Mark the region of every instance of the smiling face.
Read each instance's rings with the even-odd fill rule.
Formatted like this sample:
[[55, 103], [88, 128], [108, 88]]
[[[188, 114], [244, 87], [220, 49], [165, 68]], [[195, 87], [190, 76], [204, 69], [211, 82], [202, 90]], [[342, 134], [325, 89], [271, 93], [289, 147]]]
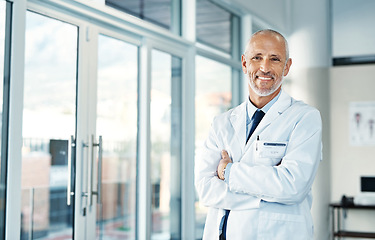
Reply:
[[[255, 97], [266, 97], [270, 100], [280, 92], [283, 77], [288, 74], [291, 63], [291, 59], [287, 59], [287, 48], [286, 43], [283, 38], [275, 33], [265, 31], [254, 35], [248, 44], [246, 52], [242, 57], [242, 64], [243, 72], [247, 75], [249, 83], [249, 90], [251, 101]], [[258, 96], [254, 96], [255, 93]]]

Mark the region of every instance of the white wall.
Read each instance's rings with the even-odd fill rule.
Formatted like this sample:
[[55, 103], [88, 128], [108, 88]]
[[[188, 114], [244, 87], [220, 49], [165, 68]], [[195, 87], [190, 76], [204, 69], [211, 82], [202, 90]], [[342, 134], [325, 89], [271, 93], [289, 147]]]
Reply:
[[[330, 99], [331, 109], [331, 154], [332, 158], [331, 173], [331, 182], [332, 186], [331, 199], [334, 201], [340, 201], [342, 195], [353, 196], [357, 195], [360, 191], [360, 176], [367, 175], [375, 176], [375, 146], [351, 146], [349, 140], [349, 103], [361, 101], [375, 101], [375, 64], [368, 65], [337, 67], [332, 67], [330, 80], [331, 84], [331, 95]], [[375, 212], [357, 211], [349, 211], [346, 227], [352, 230], [370, 231], [374, 232], [375, 220], [374, 216]]]
[[329, 97], [330, 93], [329, 82], [329, 72], [331, 56], [330, 44], [331, 40], [330, 30], [330, 15], [329, 2], [325, 0], [292, 0], [290, 34], [289, 38], [290, 54], [293, 60], [290, 76], [290, 87], [292, 96], [316, 107], [320, 112], [322, 117], [323, 127], [322, 139], [323, 143], [323, 160], [320, 164], [313, 186], [313, 202], [312, 213], [314, 221], [315, 231], [315, 239], [320, 240], [328, 240], [330, 235], [329, 219], [330, 187], [330, 116], [330, 112]]
[[375, 20], [375, 1], [371, 0], [332, 0], [333, 38], [333, 56], [338, 57], [369, 55], [375, 55], [375, 30], [374, 26]]

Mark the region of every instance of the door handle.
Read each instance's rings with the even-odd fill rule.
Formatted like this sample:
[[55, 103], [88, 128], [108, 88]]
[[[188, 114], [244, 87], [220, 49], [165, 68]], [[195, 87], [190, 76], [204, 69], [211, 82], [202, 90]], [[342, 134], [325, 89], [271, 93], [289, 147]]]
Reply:
[[94, 153], [93, 149], [94, 135], [91, 135], [91, 137], [89, 137], [89, 141], [88, 145], [89, 149], [88, 164], [88, 181], [87, 198], [88, 206], [92, 206], [92, 195], [93, 191], [92, 190], [93, 172], [93, 165]]
[[97, 146], [99, 148], [98, 151], [98, 157], [97, 180], [97, 191], [92, 193], [97, 195], [97, 203], [100, 204], [101, 202], [101, 196], [102, 178], [102, 155], [103, 151], [102, 140], [102, 136], [99, 136], [99, 141], [96, 145], [96, 143], [93, 144], [93, 146]]
[[72, 134], [70, 138], [68, 141], [68, 172], [67, 191], [67, 205], [70, 206], [71, 204], [71, 196], [75, 195], [73, 194], [75, 193], [71, 191], [72, 175], [72, 155], [74, 154], [75, 144], [74, 136]]
[[[99, 142], [95, 144], [95, 140], [94, 135], [91, 135], [91, 137], [89, 141], [90, 154], [88, 170], [89, 168], [88, 177], [88, 206], [92, 206], [93, 201], [92, 200], [93, 195], [97, 195], [97, 203], [100, 203], [101, 199], [101, 182], [102, 176], [101, 172], [102, 166], [102, 136], [99, 136]], [[94, 151], [94, 147], [98, 147], [98, 163], [97, 174], [98, 172], [97, 181], [98, 181], [97, 186], [97, 190], [95, 191], [93, 190], [94, 160], [94, 155], [95, 157]]]

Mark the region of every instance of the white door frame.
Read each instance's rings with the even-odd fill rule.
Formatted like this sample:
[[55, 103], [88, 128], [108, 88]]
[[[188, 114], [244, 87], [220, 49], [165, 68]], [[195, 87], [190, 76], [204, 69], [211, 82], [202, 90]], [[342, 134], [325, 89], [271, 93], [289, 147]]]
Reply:
[[[87, 159], [89, 155], [83, 144], [88, 142], [91, 135], [95, 135], [96, 103], [96, 71], [91, 71], [97, 67], [97, 34], [101, 33], [123, 39], [140, 46], [139, 55], [139, 93], [140, 97], [139, 108], [139, 128], [138, 167], [139, 171], [137, 205], [137, 239], [150, 239], [151, 231], [151, 194], [149, 174], [150, 131], [149, 127], [151, 68], [151, 49], [157, 49], [173, 55], [182, 58], [182, 149], [181, 164], [182, 232], [182, 239], [194, 239], [195, 220], [194, 213], [194, 147], [195, 139], [193, 130], [195, 125], [194, 108], [195, 68], [195, 55], [196, 51], [193, 42], [186, 40], [174, 35], [166, 30], [132, 17], [126, 17], [111, 9], [101, 13], [94, 12], [90, 14], [90, 9], [101, 11], [96, 5], [81, 7], [85, 4], [78, 1], [42, 0], [18, 0], [13, 3], [13, 24], [12, 41], [11, 83], [10, 94], [8, 169], [6, 220], [6, 239], [18, 239], [20, 235], [20, 215], [22, 150], [22, 117], [23, 111], [25, 24], [26, 10], [30, 9], [45, 15], [71, 23], [79, 27], [79, 37], [77, 99], [76, 173], [82, 177], [77, 177], [75, 190], [77, 194], [84, 192], [87, 184], [81, 179], [87, 179], [87, 167], [82, 159]], [[76, 195], [75, 208], [75, 239], [94, 239], [96, 225], [95, 220], [95, 210], [85, 212], [90, 220], [88, 226], [82, 212], [86, 202]], [[82, 18], [90, 16], [97, 20], [97, 25]]]
[[23, 105], [24, 68], [25, 38], [26, 0], [21, 0], [13, 2], [13, 11], [12, 22], [13, 26], [17, 26], [17, 28], [13, 27], [11, 31], [12, 36], [11, 49], [10, 80], [9, 105], [9, 128], [8, 151], [8, 168], [7, 179], [6, 202], [6, 228], [6, 239], [17, 239], [20, 237], [21, 205], [21, 169], [22, 157], [21, 153], [22, 145], [22, 127]]

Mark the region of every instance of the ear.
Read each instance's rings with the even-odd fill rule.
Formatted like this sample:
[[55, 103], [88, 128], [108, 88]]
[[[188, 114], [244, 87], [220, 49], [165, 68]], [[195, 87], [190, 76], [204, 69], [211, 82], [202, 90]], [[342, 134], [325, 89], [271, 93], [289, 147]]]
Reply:
[[247, 65], [246, 58], [244, 54], [242, 54], [241, 59], [241, 63], [243, 72], [246, 74], [247, 72]]
[[285, 64], [284, 75], [283, 74], [284, 77], [287, 76], [288, 73], [292, 64], [292, 60], [290, 57], [287, 61], [286, 66]]

